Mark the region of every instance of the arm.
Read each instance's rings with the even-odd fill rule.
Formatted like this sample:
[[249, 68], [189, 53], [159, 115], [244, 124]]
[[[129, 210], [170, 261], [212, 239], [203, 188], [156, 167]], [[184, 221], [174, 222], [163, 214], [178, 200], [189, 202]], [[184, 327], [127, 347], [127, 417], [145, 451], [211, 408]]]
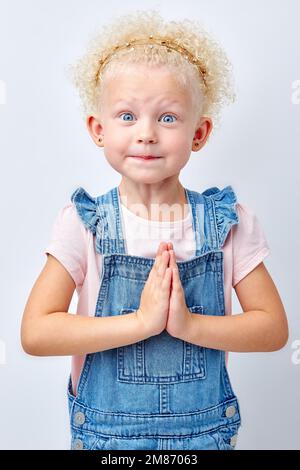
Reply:
[[132, 344], [148, 337], [138, 318], [136, 312], [118, 316], [102, 317], [85, 317], [67, 312], [76, 286], [70, 274], [56, 258], [48, 254], [47, 262], [35, 283], [26, 304], [21, 325], [21, 340], [22, 346], [26, 353], [39, 356], [84, 354], [111, 349], [122, 346]]
[[289, 333], [287, 319], [283, 305], [275, 285], [263, 262], [262, 262], [234, 287], [244, 313], [232, 315], [221, 316], [190, 314], [187, 328], [180, 339], [208, 348], [239, 352], [258, 352], [275, 351], [284, 347], [288, 340]]

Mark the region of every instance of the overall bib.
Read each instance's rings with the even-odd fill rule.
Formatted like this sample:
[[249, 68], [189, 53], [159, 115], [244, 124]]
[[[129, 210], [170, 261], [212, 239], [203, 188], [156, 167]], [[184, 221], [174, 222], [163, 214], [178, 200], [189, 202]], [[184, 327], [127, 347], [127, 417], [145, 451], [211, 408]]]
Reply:
[[[71, 449], [118, 450], [136, 449], [151, 450], [175, 449], [186, 450], [201, 449], [234, 450], [241, 421], [238, 401], [233, 391], [225, 363], [225, 351], [198, 346], [171, 336], [165, 329], [162, 333], [133, 344], [94, 353], [87, 354], [78, 384], [76, 398], [73, 394], [70, 376], [68, 388], [68, 397], [72, 442]], [[80, 186], [71, 196], [82, 222], [94, 234], [95, 248], [103, 257], [100, 287], [94, 316], [125, 315], [138, 309], [143, 288], [154, 263], [154, 258], [128, 255], [122, 229], [118, 186], [98, 197], [92, 197]], [[184, 188], [192, 217], [196, 246], [195, 258], [177, 263], [187, 305], [192, 313], [202, 315], [225, 315], [223, 267], [223, 253], [221, 249], [232, 225], [239, 222], [235, 205], [237, 197], [230, 185], [221, 190], [214, 186], [201, 193]]]

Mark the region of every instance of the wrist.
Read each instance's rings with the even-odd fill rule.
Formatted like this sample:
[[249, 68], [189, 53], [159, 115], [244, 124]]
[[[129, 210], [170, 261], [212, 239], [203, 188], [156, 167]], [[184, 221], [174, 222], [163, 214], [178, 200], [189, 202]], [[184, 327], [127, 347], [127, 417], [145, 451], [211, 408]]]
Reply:
[[141, 313], [140, 309], [138, 309], [134, 312], [135, 314], [137, 328], [139, 332], [142, 337], [142, 339], [146, 339], [154, 334], [150, 332], [143, 319], [142, 313]]
[[187, 307], [186, 319], [185, 324], [185, 328], [184, 328], [180, 339], [184, 340], [184, 341], [192, 343], [192, 340], [195, 326], [194, 321], [195, 314], [191, 313], [191, 312]]

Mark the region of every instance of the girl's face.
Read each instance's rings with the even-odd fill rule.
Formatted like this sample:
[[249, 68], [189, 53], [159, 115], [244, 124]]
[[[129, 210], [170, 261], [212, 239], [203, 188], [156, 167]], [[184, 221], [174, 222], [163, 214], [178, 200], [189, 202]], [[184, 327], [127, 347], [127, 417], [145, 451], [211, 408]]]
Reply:
[[[96, 142], [101, 134], [105, 155], [111, 166], [122, 175], [137, 183], [157, 183], [173, 176], [178, 175], [189, 159], [196, 128], [195, 113], [190, 93], [180, 87], [171, 74], [166, 68], [150, 68], [144, 65], [135, 65], [132, 69], [104, 84], [103, 103], [102, 112], [99, 120], [89, 117], [87, 123], [91, 134]], [[135, 156], [155, 155], [156, 159], [144, 160]]]

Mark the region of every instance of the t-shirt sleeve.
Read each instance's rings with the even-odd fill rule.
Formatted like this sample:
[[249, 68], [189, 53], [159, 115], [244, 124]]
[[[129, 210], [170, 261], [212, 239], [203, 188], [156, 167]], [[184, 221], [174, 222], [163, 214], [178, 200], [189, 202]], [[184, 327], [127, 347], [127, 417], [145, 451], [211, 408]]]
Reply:
[[83, 225], [78, 215], [74, 204], [70, 203], [60, 209], [54, 221], [50, 238], [50, 241], [44, 253], [49, 253], [58, 259], [72, 277], [76, 285], [76, 288], [82, 286], [86, 274], [87, 262], [87, 230]]
[[247, 206], [245, 204], [237, 203], [237, 208], [239, 219], [239, 223], [234, 225], [232, 229], [233, 269], [232, 282], [233, 287], [258, 265], [270, 252], [270, 248], [266, 239], [262, 226], [254, 212]]

